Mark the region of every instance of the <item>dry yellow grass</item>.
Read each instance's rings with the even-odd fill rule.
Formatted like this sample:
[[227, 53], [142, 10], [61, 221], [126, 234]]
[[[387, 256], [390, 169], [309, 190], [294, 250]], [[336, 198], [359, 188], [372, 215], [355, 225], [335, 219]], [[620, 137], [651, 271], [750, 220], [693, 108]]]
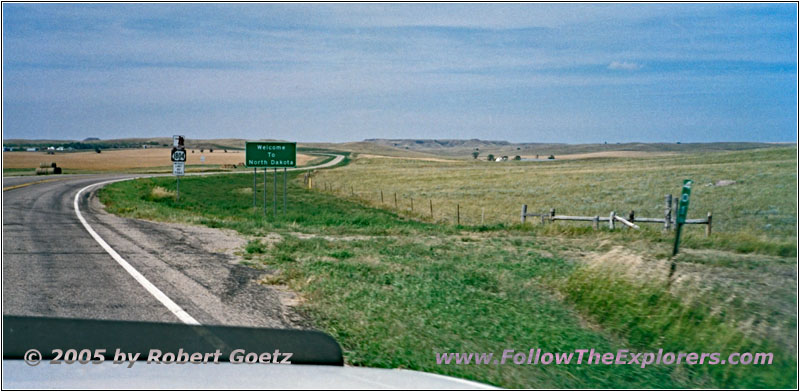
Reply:
[[414, 160], [434, 162], [459, 162], [458, 160], [452, 159], [435, 158], [417, 157], [401, 157], [381, 155], [369, 154], [358, 154], [356, 158], [362, 158], [367, 159], [371, 158], [388, 159], [399, 159]]
[[[554, 157], [558, 160], [586, 159], [595, 158], [645, 158], [667, 156], [675, 155], [678, 153], [672, 152], [662, 152], [640, 151], [602, 151], [598, 152], [557, 155]], [[523, 155], [522, 158], [535, 159], [537, 156]], [[547, 155], [540, 155], [539, 159], [546, 159]]]
[[151, 191], [151, 195], [154, 199], [158, 199], [169, 198], [175, 197], [175, 192], [164, 188], [159, 186], [155, 186]]
[[[56, 162], [58, 166], [67, 169], [84, 170], [114, 171], [146, 168], [171, 166], [170, 148], [155, 148], [153, 149], [141, 149], [107, 150], [99, 154], [93, 151], [87, 152], [58, 152], [54, 155], [49, 155], [45, 152], [3, 152], [3, 167], [9, 169], [36, 168], [42, 162]], [[212, 153], [187, 150], [187, 165], [210, 165], [239, 164], [245, 161], [245, 151], [230, 151], [226, 153], [220, 150], [216, 150]], [[313, 160], [315, 156], [297, 154], [297, 165], [302, 166]], [[201, 156], [205, 156], [205, 161], [201, 163]]]

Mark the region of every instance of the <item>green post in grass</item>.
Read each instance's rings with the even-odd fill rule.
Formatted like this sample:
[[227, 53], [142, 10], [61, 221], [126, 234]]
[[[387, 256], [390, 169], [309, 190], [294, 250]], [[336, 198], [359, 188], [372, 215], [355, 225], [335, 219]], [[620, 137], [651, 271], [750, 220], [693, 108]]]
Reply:
[[692, 180], [684, 180], [684, 181], [676, 217], [676, 235], [672, 255], [675, 256], [678, 252], [680, 239], [681, 229], [686, 220], [691, 190]]
[[668, 286], [671, 282], [676, 268], [676, 264], [673, 257], [679, 252], [679, 245], [682, 228], [685, 223], [688, 209], [691, 190], [692, 180], [686, 179], [684, 183], [679, 201], [678, 207], [676, 213], [676, 234], [673, 248], [672, 257], [668, 279]]

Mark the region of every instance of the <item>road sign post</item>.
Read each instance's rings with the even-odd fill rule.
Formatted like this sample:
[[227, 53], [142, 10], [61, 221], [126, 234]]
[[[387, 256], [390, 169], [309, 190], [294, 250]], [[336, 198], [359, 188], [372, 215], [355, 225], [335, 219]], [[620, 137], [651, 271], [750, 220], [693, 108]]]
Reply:
[[676, 213], [675, 225], [676, 233], [673, 249], [669, 273], [667, 283], [669, 285], [676, 269], [676, 265], [674, 257], [679, 252], [679, 245], [682, 228], [685, 223], [688, 211], [689, 202], [693, 181], [689, 179], [684, 181]]
[[173, 135], [173, 147], [171, 151], [171, 160], [173, 163], [173, 175], [176, 176], [176, 200], [180, 201], [180, 177], [185, 174], [185, 169], [186, 153], [184, 145], [184, 136], [180, 135]]
[[283, 174], [284, 174], [283, 179], [283, 213], [286, 214], [287, 204], [287, 168], [284, 167]]
[[693, 180], [685, 180], [683, 185], [676, 216], [676, 235], [672, 255], [674, 256], [678, 253], [680, 240], [681, 228], [685, 223], [687, 215], [692, 184]]
[[284, 168], [284, 214], [286, 211], [286, 172], [288, 167], [296, 167], [296, 143], [292, 142], [246, 142], [246, 146], [245, 150], [246, 154], [245, 163], [247, 167], [259, 168], [264, 168], [264, 214], [266, 217], [266, 194], [267, 188], [266, 179], [266, 174], [267, 168], [274, 168], [273, 183], [273, 213], [277, 217], [277, 168]]

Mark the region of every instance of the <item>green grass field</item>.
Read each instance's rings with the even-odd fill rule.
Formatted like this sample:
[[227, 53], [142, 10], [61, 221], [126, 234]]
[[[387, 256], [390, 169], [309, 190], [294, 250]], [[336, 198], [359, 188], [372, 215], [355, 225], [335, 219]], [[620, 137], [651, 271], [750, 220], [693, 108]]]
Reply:
[[[356, 159], [348, 166], [320, 173], [315, 180], [315, 187], [333, 189], [333, 193], [348, 197], [352, 192], [369, 204], [394, 209], [394, 194], [398, 199], [398, 211], [404, 215], [430, 220], [430, 205], [433, 204], [433, 221], [455, 223], [457, 204], [460, 208], [461, 223], [466, 225], [486, 224], [519, 222], [520, 206], [527, 203], [529, 212], [547, 212], [552, 208], [563, 215], [608, 216], [612, 210], [625, 216], [633, 209], [639, 217], [663, 218], [665, 194], [679, 195], [683, 179], [689, 178], [695, 181], [688, 218], [705, 218], [708, 211], [714, 213], [714, 236], [709, 241], [701, 237], [705, 226], [688, 226], [686, 232], [691, 238], [686, 245], [788, 256], [796, 254], [797, 175], [796, 147], [681, 155], [668, 157], [617, 159], [612, 158], [545, 162], [489, 162], [483, 161], [439, 162], [393, 159]], [[719, 180], [734, 180], [735, 184], [727, 186], [714, 186]], [[559, 222], [559, 225], [587, 226], [591, 224]], [[657, 224], [641, 224], [656, 231], [660, 229]], [[380, 191], [384, 193], [384, 203], [380, 202]]]
[[[108, 185], [99, 195], [110, 212], [130, 217], [232, 228], [250, 239], [242, 254], [246, 264], [265, 270], [264, 284], [285, 284], [302, 296], [301, 308], [316, 327], [333, 335], [345, 349], [346, 363], [357, 366], [400, 367], [457, 376], [507, 387], [550, 388], [711, 388], [754, 387], [796, 388], [796, 246], [787, 244], [796, 227], [786, 218], [796, 213], [794, 148], [648, 160], [504, 164], [456, 163], [356, 159], [349, 165], [317, 174], [315, 185], [328, 181], [342, 190], [337, 193], [302, 188], [299, 174], [291, 174], [288, 214], [265, 217], [252, 208], [252, 178], [246, 174], [185, 178], [181, 183], [181, 202], [176, 202], [168, 191], [175, 187], [172, 178], [144, 179]], [[670, 236], [657, 230], [592, 230], [586, 225], [515, 225], [520, 203], [527, 202], [532, 209], [553, 207], [574, 214], [617, 208], [642, 208], [640, 216], [658, 213], [663, 193], [676, 192], [685, 175], [696, 180], [691, 211], [713, 208], [718, 229], [709, 240], [689, 230], [686, 249], [678, 256], [677, 280], [668, 287], [664, 278]], [[579, 348], [721, 352], [774, 352], [775, 362], [768, 366], [626, 366], [436, 365], [435, 352], [500, 352], [508, 348], [523, 351], [533, 348], [564, 352]], [[418, 212], [393, 211], [388, 194], [395, 189], [434, 200], [435, 206], [457, 199], [465, 204], [468, 218], [479, 205], [485, 208], [487, 225], [458, 226], [448, 223], [444, 213], [431, 222]], [[386, 202], [382, 209], [364, 195], [349, 196], [351, 183], [357, 192], [383, 186]], [[736, 186], [704, 188], [702, 184], [722, 179], [737, 180]], [[753, 242], [751, 250], [726, 243], [737, 236]], [[727, 215], [759, 221], [724, 222]], [[725, 205], [749, 206], [745, 212]]]

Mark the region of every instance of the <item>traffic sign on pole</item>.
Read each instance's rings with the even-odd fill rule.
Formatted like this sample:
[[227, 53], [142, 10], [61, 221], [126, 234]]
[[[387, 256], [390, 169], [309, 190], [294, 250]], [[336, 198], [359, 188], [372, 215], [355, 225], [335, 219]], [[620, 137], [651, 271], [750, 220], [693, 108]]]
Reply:
[[173, 163], [173, 175], [176, 176], [176, 199], [180, 200], [180, 177], [185, 175], [185, 168], [186, 154], [184, 146], [184, 141], [185, 139], [183, 135], [173, 135], [173, 147], [171, 151], [171, 160]]
[[184, 176], [185, 172], [185, 162], [173, 162], [173, 175], [176, 176]]
[[247, 167], [260, 168], [265, 168], [264, 179], [265, 183], [264, 188], [264, 214], [266, 217], [266, 168], [273, 168], [273, 215], [277, 216], [277, 168], [284, 168], [284, 214], [286, 211], [286, 168], [292, 167], [296, 167], [296, 142], [246, 142], [245, 153], [246, 151], [245, 164]]

